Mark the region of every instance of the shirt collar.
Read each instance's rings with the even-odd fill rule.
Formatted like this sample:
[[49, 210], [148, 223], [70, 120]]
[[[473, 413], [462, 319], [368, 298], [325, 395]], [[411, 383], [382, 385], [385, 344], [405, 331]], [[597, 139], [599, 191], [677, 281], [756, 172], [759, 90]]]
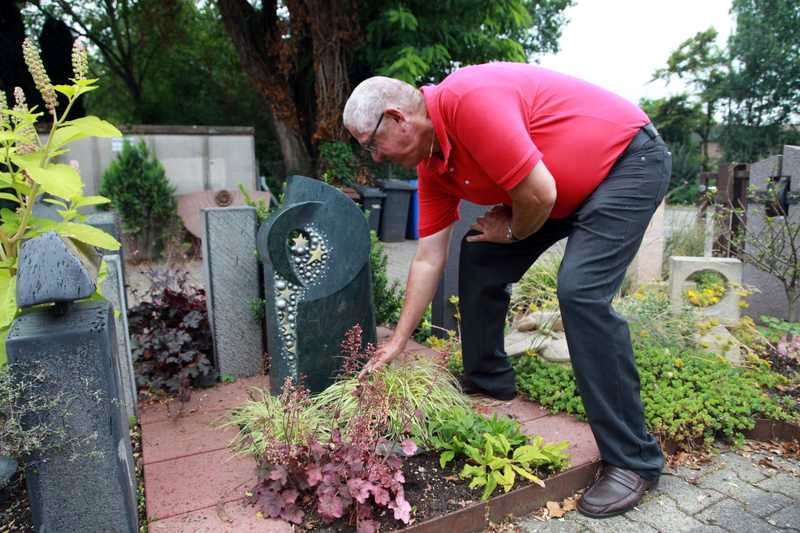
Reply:
[[420, 88], [424, 96], [427, 110], [433, 125], [435, 134], [442, 152], [443, 159], [436, 157], [424, 160], [421, 164], [430, 172], [434, 172], [438, 174], [444, 174], [449, 165], [449, 159], [452, 147], [444, 125], [439, 107], [439, 88], [435, 85], [430, 85]]

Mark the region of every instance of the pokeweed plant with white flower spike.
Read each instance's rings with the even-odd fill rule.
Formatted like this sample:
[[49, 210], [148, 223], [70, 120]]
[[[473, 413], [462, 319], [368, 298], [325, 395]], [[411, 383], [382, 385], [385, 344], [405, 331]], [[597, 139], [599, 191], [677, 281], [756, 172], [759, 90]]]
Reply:
[[[3, 92], [0, 92], [0, 198], [16, 205], [16, 209], [0, 208], [0, 365], [5, 364], [5, 341], [10, 325], [19, 312], [16, 300], [16, 279], [19, 249], [22, 241], [51, 231], [86, 244], [110, 250], [119, 249], [120, 243], [107, 233], [84, 223], [86, 216], [77, 210], [82, 207], [109, 203], [108, 199], [101, 196], [84, 196], [84, 185], [76, 165], [57, 163], [54, 159], [67, 153], [67, 144], [88, 137], [117, 137], [122, 135], [113, 125], [94, 116], [87, 116], [67, 121], [70, 108], [80, 96], [97, 88], [96, 79], [87, 79], [88, 62], [85, 48], [77, 41], [72, 54], [74, 73], [71, 84], [53, 85], [46, 73], [38, 51], [29, 38], [23, 44], [23, 56], [37, 89], [41, 94], [52, 125], [45, 143], [39, 136], [35, 126], [37, 121], [44, 113], [28, 107], [23, 91], [18, 86], [14, 91], [14, 106], [10, 107]], [[58, 206], [61, 222], [33, 216], [33, 206], [45, 193], [49, 196], [45, 201]], [[64, 110], [59, 114], [56, 92], [63, 94], [67, 100]]]

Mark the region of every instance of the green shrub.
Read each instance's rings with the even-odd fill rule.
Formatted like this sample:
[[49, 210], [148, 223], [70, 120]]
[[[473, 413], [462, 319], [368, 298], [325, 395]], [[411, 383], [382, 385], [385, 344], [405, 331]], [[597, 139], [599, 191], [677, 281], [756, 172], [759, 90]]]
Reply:
[[336, 183], [346, 186], [353, 186], [356, 182], [358, 163], [350, 144], [342, 141], [320, 143], [320, 158], [321, 174], [325, 183]]
[[675, 204], [694, 205], [697, 201], [699, 194], [697, 178], [702, 169], [698, 146], [692, 142], [684, 144], [680, 143], [672, 143], [670, 147], [672, 154], [672, 174], [666, 198], [668, 203]]
[[102, 194], [110, 198], [113, 209], [119, 213], [124, 231], [132, 238], [132, 243], [140, 258], [148, 260], [156, 258], [165, 241], [177, 226], [177, 206], [174, 196], [175, 188], [169, 184], [162, 166], [155, 157], [150, 155], [144, 142], [133, 145], [126, 141], [120, 154], [111, 164], [104, 174], [100, 190]]
[[390, 283], [387, 273], [387, 259], [384, 248], [375, 231], [371, 231], [370, 265], [372, 276], [372, 283], [376, 322], [379, 325], [387, 325], [396, 323], [403, 306], [404, 294], [397, 281]]

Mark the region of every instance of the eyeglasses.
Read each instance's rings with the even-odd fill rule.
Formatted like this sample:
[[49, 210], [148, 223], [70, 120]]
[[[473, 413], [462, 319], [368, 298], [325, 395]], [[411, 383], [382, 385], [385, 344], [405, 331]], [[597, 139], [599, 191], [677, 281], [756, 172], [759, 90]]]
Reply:
[[377, 149], [374, 142], [374, 138], [384, 116], [382, 112], [377, 123], [367, 142], [362, 145], [365, 150], [372, 154], [376, 153]]

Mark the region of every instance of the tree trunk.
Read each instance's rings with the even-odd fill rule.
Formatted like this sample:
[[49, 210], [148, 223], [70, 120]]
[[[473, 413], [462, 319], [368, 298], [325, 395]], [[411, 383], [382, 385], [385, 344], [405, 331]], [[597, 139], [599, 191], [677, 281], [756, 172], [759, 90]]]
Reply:
[[277, 14], [277, 4], [276, 0], [262, 2], [262, 8], [259, 12], [246, 0], [217, 0], [224, 24], [233, 41], [242, 66], [270, 110], [283, 157], [286, 173], [312, 174], [312, 163], [309, 149], [306, 143], [298, 106], [293, 93], [293, 84], [295, 80], [297, 59], [304, 33], [302, 24], [303, 14], [298, 12], [297, 2], [286, 2], [290, 15], [290, 27]]
[[800, 300], [800, 289], [796, 288], [788, 289], [787, 288], [786, 292], [788, 303], [788, 316], [787, 318], [789, 322], [797, 322], [800, 318], [798, 311], [798, 303]]

